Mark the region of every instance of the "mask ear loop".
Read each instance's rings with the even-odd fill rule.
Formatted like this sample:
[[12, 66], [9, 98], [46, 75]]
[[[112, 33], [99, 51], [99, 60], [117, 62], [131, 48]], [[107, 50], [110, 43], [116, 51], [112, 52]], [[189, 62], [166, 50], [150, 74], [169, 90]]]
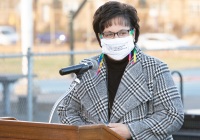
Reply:
[[132, 55], [132, 50], [129, 54], [128, 59], [129, 63], [131, 61]]
[[[137, 51], [135, 47], [134, 46], [133, 53], [133, 63], [132, 64], [136, 63], [137, 59]], [[132, 30], [132, 35], [134, 35], [134, 41], [135, 43], [135, 29]], [[136, 44], [134, 44], [134, 45], [135, 45]]]
[[98, 61], [98, 65], [97, 76], [100, 72], [101, 68], [103, 64], [103, 60], [104, 54], [102, 53], [99, 57]]
[[[137, 58], [136, 57], [137, 52], [135, 48], [129, 53], [128, 61], [129, 59], [129, 63], [133, 57], [133, 60], [132, 64], [134, 64], [135, 63]], [[133, 52], [133, 56], [132, 55]]]
[[135, 48], [134, 47], [133, 54], [133, 60], [132, 64], [136, 63], [137, 56], [136, 58], [136, 56], [137, 52]]
[[[137, 52], [135, 48], [129, 53], [129, 55], [128, 59], [130, 63], [131, 59], [132, 57], [133, 59], [132, 65], [133, 64], [136, 62], [136, 54]], [[131, 29], [129, 32], [130, 35], [133, 36], [135, 31], [134, 29]], [[133, 52], [133, 57], [132, 55]]]
[[[100, 72], [103, 62], [104, 53], [103, 55], [103, 53], [99, 56], [98, 63], [98, 69], [96, 75], [97, 76]], [[103, 39], [103, 35], [99, 33], [98, 34], [99, 38], [102, 39]]]

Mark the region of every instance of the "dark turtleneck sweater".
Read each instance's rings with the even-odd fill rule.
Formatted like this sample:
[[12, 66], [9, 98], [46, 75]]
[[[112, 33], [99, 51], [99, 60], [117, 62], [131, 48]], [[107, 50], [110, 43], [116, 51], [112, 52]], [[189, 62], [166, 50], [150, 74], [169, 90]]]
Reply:
[[116, 61], [111, 59], [106, 55], [105, 54], [105, 58], [107, 66], [108, 82], [108, 86], [109, 102], [109, 118], [110, 116], [110, 115], [114, 99], [120, 82], [125, 69], [128, 63], [128, 56], [123, 59], [119, 61]]

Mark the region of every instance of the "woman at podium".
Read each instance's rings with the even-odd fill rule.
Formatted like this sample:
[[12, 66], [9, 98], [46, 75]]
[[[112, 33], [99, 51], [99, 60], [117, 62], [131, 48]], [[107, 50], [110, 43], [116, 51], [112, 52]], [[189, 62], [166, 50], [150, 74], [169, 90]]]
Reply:
[[180, 95], [174, 82], [167, 64], [158, 59], [144, 53], [137, 44], [140, 32], [139, 20], [136, 9], [130, 5], [114, 1], [110, 1], [99, 7], [96, 11], [93, 18], [93, 28], [102, 51], [102, 53], [97, 56], [90, 58], [99, 65], [82, 74], [80, 82], [63, 100], [59, 105], [58, 109], [58, 113], [60, 120], [63, 124], [78, 125], [104, 124], [117, 133], [126, 139], [148, 140], [172, 140], [172, 134], [180, 129], [183, 123], [184, 117], [183, 107]]

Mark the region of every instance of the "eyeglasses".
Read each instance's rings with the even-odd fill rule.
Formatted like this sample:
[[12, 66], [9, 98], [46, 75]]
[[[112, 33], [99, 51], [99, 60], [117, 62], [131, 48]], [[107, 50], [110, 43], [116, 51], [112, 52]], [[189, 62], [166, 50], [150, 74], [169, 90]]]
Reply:
[[101, 34], [103, 38], [108, 39], [112, 39], [116, 36], [114, 35], [117, 34], [119, 38], [127, 37], [128, 36], [133, 34], [134, 30], [135, 29], [131, 29], [129, 30], [120, 30], [120, 31], [115, 33], [111, 32], [106, 32]]

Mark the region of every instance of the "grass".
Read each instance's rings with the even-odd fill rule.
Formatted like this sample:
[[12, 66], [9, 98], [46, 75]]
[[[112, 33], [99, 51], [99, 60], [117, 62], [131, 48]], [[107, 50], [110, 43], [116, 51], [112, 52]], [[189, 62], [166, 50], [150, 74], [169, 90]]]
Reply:
[[[188, 51], [182, 50], [172, 50], [168, 51], [146, 51], [145, 53], [158, 58], [168, 64], [168, 65], [171, 70], [178, 70], [192, 68], [200, 68], [200, 50], [192, 50]], [[59, 72], [58, 72], [61, 68], [66, 67], [70, 65], [70, 57], [66, 55], [61, 55], [59, 56], [37, 56], [33, 58], [33, 72], [41, 79], [53, 78], [57, 78], [60, 77]], [[21, 73], [21, 67], [22, 65], [21, 58], [1, 58], [0, 61], [0, 73]], [[43, 46], [39, 48], [37, 46], [33, 51], [37, 53], [38, 52], [54, 52], [58, 51], [59, 52], [66, 51], [70, 50], [68, 46], [55, 46], [57, 47], [51, 46]], [[4, 48], [1, 45], [0, 50], [1, 54], [7, 54], [20, 53], [20, 48], [17, 49], [16, 47], [17, 46]], [[77, 64], [81, 59], [85, 58], [90, 57], [97, 54], [86, 54], [82, 55], [75, 55], [75, 64]], [[98, 47], [93, 47], [95, 48], [87, 48], [87, 50], [93, 50], [97, 48]], [[78, 50], [84, 50], [84, 48], [82, 47], [75, 49]]]

